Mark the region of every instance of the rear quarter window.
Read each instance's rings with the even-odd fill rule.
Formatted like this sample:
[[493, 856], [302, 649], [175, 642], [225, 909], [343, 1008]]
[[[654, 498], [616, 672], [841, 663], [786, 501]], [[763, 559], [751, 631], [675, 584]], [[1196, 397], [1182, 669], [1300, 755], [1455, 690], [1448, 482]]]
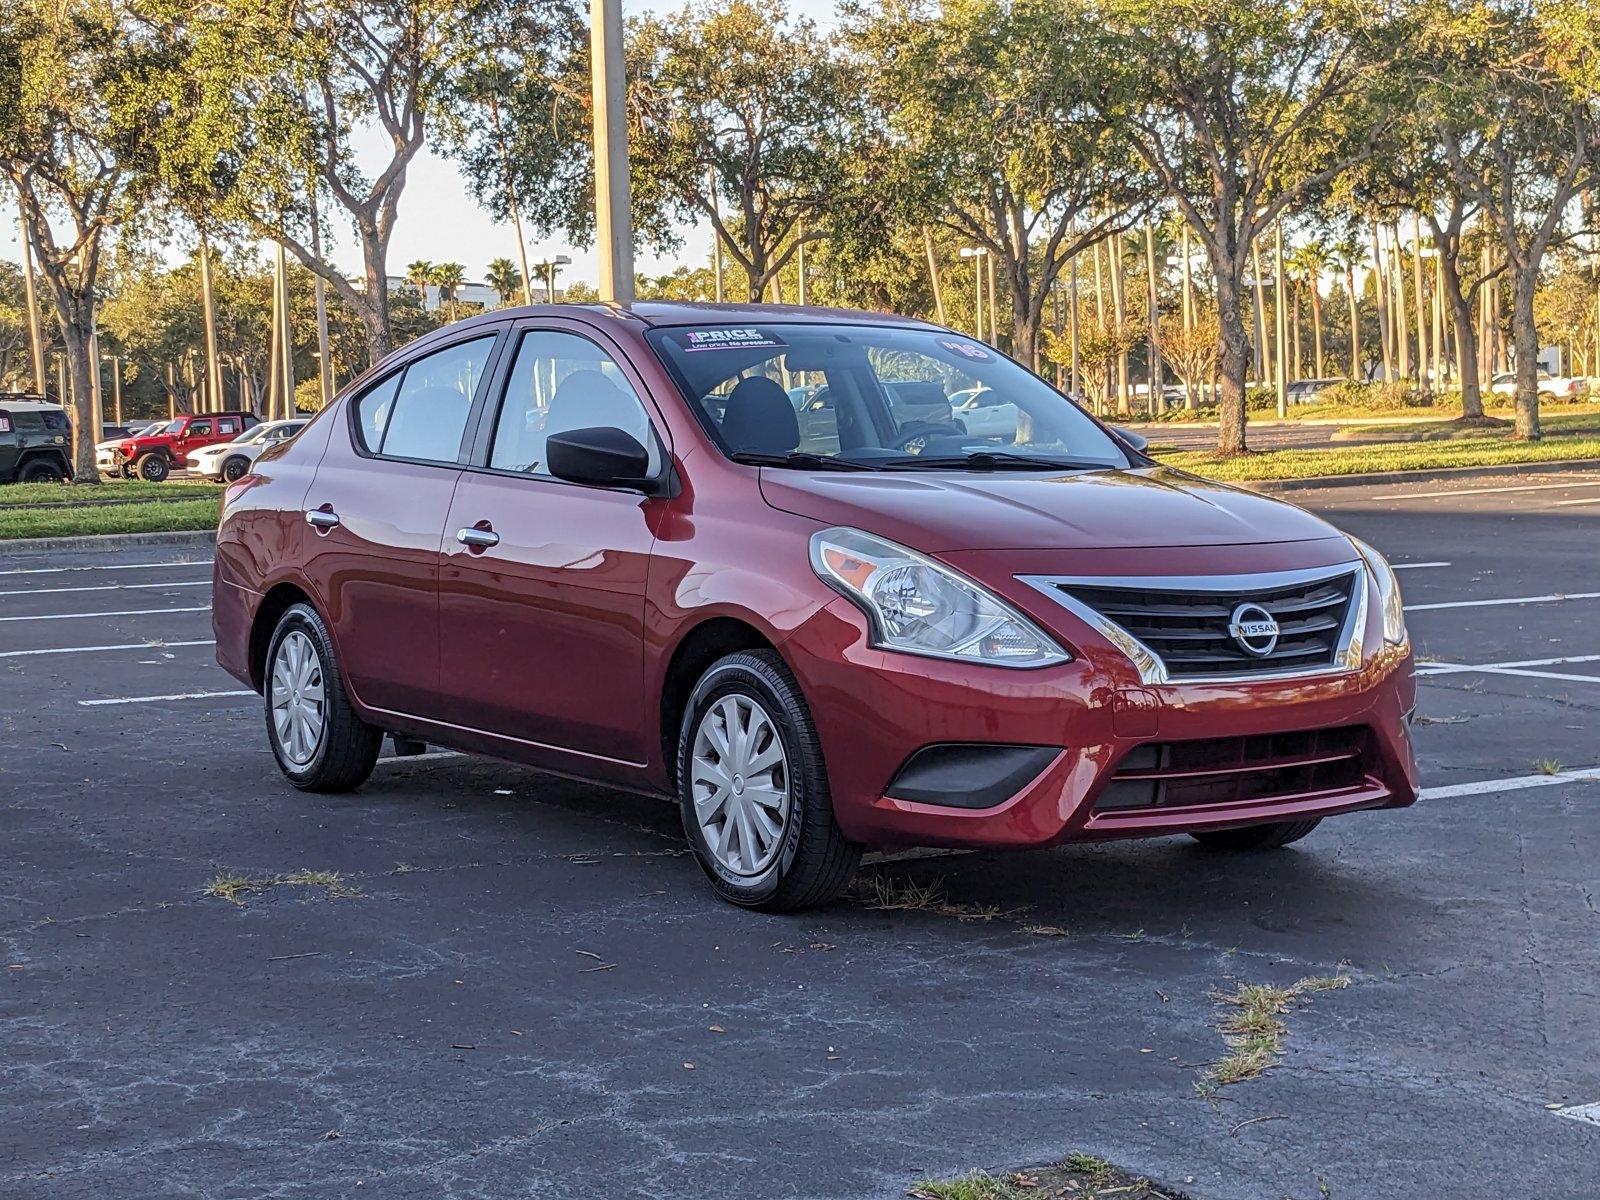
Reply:
[[13, 431], [13, 426], [10, 415], [7, 413], [0, 412], [0, 433], [9, 433]]

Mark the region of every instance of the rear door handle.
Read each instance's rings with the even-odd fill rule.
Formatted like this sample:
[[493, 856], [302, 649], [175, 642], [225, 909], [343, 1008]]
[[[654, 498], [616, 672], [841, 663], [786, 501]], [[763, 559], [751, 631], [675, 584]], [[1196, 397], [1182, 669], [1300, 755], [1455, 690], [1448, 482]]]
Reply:
[[499, 535], [491, 530], [476, 528], [462, 528], [456, 533], [457, 540], [462, 544], [475, 549], [486, 549], [498, 545], [500, 539]]
[[309, 524], [320, 529], [330, 529], [340, 525], [341, 520], [337, 513], [329, 509], [316, 509], [306, 512], [306, 519]]

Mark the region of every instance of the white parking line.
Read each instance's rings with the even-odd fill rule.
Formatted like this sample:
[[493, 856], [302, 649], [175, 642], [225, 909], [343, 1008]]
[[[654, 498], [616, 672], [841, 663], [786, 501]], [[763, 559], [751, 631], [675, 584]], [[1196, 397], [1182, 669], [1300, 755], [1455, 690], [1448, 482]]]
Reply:
[[1586, 505], [1600, 504], [1600, 497], [1595, 497], [1554, 502], [1553, 506], [1563, 506]]
[[208, 579], [195, 581], [167, 581], [148, 583], [95, 585], [76, 587], [60, 587], [0, 590], [0, 597], [9, 596], [43, 595], [52, 594], [168, 588], [210, 586], [212, 581]]
[[76, 701], [79, 706], [89, 707], [110, 706], [229, 697], [258, 696], [253, 690], [231, 690], [229, 691], [208, 691], [145, 696], [93, 699]]
[[1452, 563], [1445, 561], [1431, 561], [1427, 562], [1397, 563], [1390, 564], [1393, 569], [1397, 570], [1451, 567]]
[[9, 616], [0, 617], [0, 622], [71, 619], [103, 618], [174, 613], [208, 612], [211, 608], [210, 604], [196, 607], [178, 607], [136, 610], [122, 610], [118, 611]]
[[1600, 592], [1581, 592], [1579, 593], [1553, 593], [1541, 595], [1480, 600], [1471, 600], [1410, 605], [1405, 606], [1405, 612], [1514, 605], [1594, 599], [1600, 598]]
[[115, 570], [136, 570], [161, 569], [196, 566], [212, 566], [213, 559], [169, 562], [100, 565], [86, 565], [48, 568], [15, 568], [0, 570], [0, 575], [28, 575]]
[[1469, 495], [1565, 489], [1575, 487], [1600, 486], [1600, 478], [1573, 480], [1557, 483], [1530, 485], [1514, 485], [1464, 489], [1441, 490], [1429, 492], [1411, 493], [1399, 493], [1385, 499], [1412, 499], [1453, 497]]
[[1600, 766], [1580, 769], [1564, 770], [1549, 774], [1540, 774], [1479, 781], [1421, 789], [1420, 798], [1424, 800], [1435, 800], [1492, 794], [1503, 792], [1558, 785], [1574, 782], [1600, 779]]
[[428, 762], [462, 757], [466, 757], [465, 753], [451, 750], [427, 751], [419, 755], [401, 756], [394, 756], [379, 758], [376, 762], [375, 766], [387, 766]]
[[1432, 674], [1549, 666], [1600, 661], [1600, 654], [1578, 655], [1522, 660], [1512, 660], [1482, 664], [1464, 664], [1444, 662], [1432, 662], [1418, 663], [1417, 672]]
[[1553, 1115], [1563, 1117], [1596, 1126], [1600, 1126], [1600, 1102], [1565, 1107], [1552, 1110]]
[[212, 646], [216, 644], [214, 640], [187, 640], [183, 641], [167, 641], [145, 642], [123, 644], [48, 648], [0, 652], [0, 658], [22, 657], [134, 650], [144, 651], [175, 647]]

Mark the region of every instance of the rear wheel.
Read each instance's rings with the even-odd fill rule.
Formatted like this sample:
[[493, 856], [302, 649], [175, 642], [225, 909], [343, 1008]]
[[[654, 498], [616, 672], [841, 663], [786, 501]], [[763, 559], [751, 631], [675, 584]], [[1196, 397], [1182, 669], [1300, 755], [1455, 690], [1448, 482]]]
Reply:
[[249, 468], [248, 460], [239, 456], [234, 456], [227, 459], [223, 464], [221, 470], [221, 477], [228, 482], [234, 482], [243, 476]]
[[317, 792], [352, 791], [369, 777], [381, 748], [382, 732], [358, 718], [348, 700], [327, 630], [317, 612], [306, 604], [294, 604], [281, 616], [268, 649], [264, 690], [269, 741], [281, 770], [298, 789]]
[[1243, 851], [1274, 849], [1299, 840], [1307, 835], [1320, 824], [1320, 818], [1307, 820], [1273, 823], [1230, 829], [1191, 833], [1192, 837], [1203, 845], [1216, 850]]
[[790, 912], [821, 905], [835, 898], [847, 885], [860, 859], [861, 847], [845, 838], [835, 819], [821, 747], [807, 707], [794, 678], [776, 652], [758, 651], [732, 654], [710, 666], [689, 698], [679, 736], [677, 758], [680, 807], [689, 842], [717, 893], [732, 904], [773, 912]]
[[23, 465], [18, 475], [19, 482], [28, 483], [60, 483], [67, 477], [59, 463], [48, 459], [34, 459]]
[[140, 458], [136, 465], [136, 471], [139, 477], [147, 482], [158, 483], [164, 481], [168, 476], [170, 469], [168, 462], [163, 455], [156, 453], [148, 453]]

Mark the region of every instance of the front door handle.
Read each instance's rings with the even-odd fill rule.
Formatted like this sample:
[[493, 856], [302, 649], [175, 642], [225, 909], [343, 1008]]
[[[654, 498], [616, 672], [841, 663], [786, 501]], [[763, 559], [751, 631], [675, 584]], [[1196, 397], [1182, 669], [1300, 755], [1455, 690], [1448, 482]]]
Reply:
[[500, 540], [499, 535], [491, 530], [476, 528], [462, 528], [456, 533], [457, 540], [462, 544], [474, 549], [485, 549], [497, 546]]
[[306, 512], [306, 519], [309, 524], [320, 529], [330, 529], [340, 525], [341, 520], [337, 513], [328, 508], [320, 508]]

